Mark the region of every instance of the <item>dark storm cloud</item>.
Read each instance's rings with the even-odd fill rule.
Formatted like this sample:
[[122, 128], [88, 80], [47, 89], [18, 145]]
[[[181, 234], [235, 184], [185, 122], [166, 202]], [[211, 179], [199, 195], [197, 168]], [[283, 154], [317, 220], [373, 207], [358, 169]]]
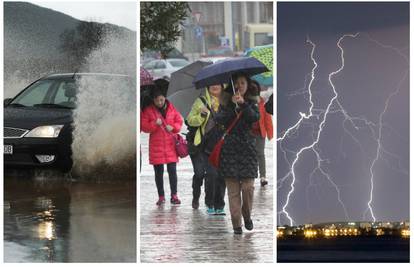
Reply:
[[[339, 113], [329, 114], [317, 148], [323, 160], [322, 164], [324, 169], [338, 186], [350, 220], [363, 220], [369, 198], [370, 182], [370, 166], [376, 155], [377, 144], [375, 139], [379, 133], [380, 114], [384, 109], [386, 100], [400, 85], [400, 91], [390, 99], [387, 111], [383, 117], [382, 144], [380, 157], [374, 166], [373, 210], [377, 220], [387, 220], [396, 221], [409, 219], [409, 148], [409, 86], [408, 77], [403, 79], [408, 69], [409, 27], [409, 3], [278, 3], [278, 82], [278, 137], [300, 118], [299, 112], [307, 113], [310, 105], [307, 90], [313, 65], [310, 56], [312, 46], [306, 42], [307, 35], [316, 44], [315, 57], [318, 64], [312, 88], [315, 112], [324, 110], [333, 96], [333, 92], [328, 80], [329, 74], [339, 68], [341, 63], [340, 52], [336, 42], [342, 35], [360, 33], [357, 38], [345, 38], [341, 44], [344, 49], [345, 67], [333, 80], [339, 100], [348, 114], [362, 118], [376, 124], [370, 129], [360, 122], [356, 130], [349, 121], [343, 123], [345, 117]], [[336, 221], [346, 220], [345, 212], [337, 199], [337, 193], [332, 184], [320, 172], [310, 177], [317, 163], [313, 150], [308, 150], [300, 156], [295, 168], [296, 176], [295, 189], [287, 209], [296, 223]], [[287, 173], [297, 151], [301, 148], [311, 144], [320, 121], [315, 117], [307, 121], [297, 132], [278, 144], [278, 180]], [[278, 212], [283, 207], [292, 177], [289, 177], [278, 191]], [[286, 217], [282, 216], [278, 223], [287, 224]], [[338, 110], [338, 106], [334, 104], [332, 110]], [[368, 213], [365, 219], [371, 219]]]
[[278, 3], [278, 24], [281, 30], [285, 30], [301, 32], [305, 31], [307, 32], [329, 34], [342, 33], [356, 31], [365, 31], [377, 28], [407, 25], [409, 21], [409, 6], [407, 2], [394, 2], [374, 3], [376, 2], [342, 3], [338, 2], [334, 3], [308, 2], [306, 3], [300, 2], [294, 3]]

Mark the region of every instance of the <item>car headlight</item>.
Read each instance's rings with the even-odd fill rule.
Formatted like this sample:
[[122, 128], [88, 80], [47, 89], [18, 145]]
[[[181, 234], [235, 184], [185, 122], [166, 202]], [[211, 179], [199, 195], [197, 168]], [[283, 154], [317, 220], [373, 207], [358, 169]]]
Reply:
[[27, 134], [26, 133], [25, 137], [47, 138], [54, 138], [58, 137], [60, 132], [64, 125], [49, 125], [47, 126], [40, 126], [33, 129]]

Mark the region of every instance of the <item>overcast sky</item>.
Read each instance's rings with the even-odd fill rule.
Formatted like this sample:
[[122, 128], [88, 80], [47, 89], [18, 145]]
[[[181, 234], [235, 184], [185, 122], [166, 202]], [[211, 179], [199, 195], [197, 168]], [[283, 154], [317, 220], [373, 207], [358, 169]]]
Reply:
[[136, 31], [137, 15], [137, 2], [133, 1], [125, 2], [120, 1], [118, 2], [83, 2], [79, 1], [65, 2], [36, 2], [34, 4], [67, 14], [77, 19], [105, 23], [115, 24]]
[[[323, 114], [334, 95], [329, 80], [329, 74], [341, 67], [341, 55], [337, 43], [339, 38], [345, 34], [361, 33], [357, 38], [346, 37], [341, 44], [344, 50], [344, 69], [332, 77], [338, 96], [338, 100], [348, 116], [359, 117], [353, 124], [341, 113], [339, 103], [334, 103], [315, 149], [319, 152], [323, 172], [317, 169], [317, 154], [309, 148], [301, 154], [295, 165], [296, 179], [287, 210], [296, 224], [341, 221], [374, 220], [367, 210], [370, 197], [371, 186], [370, 166], [373, 173], [373, 198], [371, 204], [375, 218], [380, 221], [394, 221], [409, 220], [409, 80], [406, 74], [408, 70], [409, 26], [409, 3], [313, 3], [278, 3], [278, 113], [278, 137], [299, 120], [301, 112], [307, 114], [310, 106], [307, 90], [313, 65], [310, 56], [312, 46], [306, 42], [307, 36], [316, 44], [314, 57], [318, 64], [311, 88], [315, 114]], [[291, 169], [296, 153], [313, 142], [323, 116], [315, 116], [303, 122], [297, 131], [278, 143], [278, 179], [282, 179]], [[278, 180], [278, 211], [282, 210], [291, 187], [292, 175], [288, 175], [284, 182]], [[378, 158], [372, 166], [377, 154], [377, 139], [379, 135], [380, 121], [382, 121], [381, 148]], [[287, 216], [279, 216], [278, 224], [288, 224]], [[388, 107], [380, 120], [384, 108], [389, 97]], [[343, 204], [338, 200], [338, 190]]]

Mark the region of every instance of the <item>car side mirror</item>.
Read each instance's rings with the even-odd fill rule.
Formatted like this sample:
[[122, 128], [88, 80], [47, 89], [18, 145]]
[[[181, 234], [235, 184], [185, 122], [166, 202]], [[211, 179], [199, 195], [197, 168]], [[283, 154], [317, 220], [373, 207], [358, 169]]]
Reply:
[[7, 98], [5, 99], [4, 100], [4, 107], [8, 105], [8, 103], [9, 105], [12, 100], [12, 98]]

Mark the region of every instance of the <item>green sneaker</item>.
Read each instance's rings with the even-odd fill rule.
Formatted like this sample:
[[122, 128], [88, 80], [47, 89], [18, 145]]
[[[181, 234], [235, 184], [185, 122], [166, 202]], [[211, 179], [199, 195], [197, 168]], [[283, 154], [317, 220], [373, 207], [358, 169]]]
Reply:
[[215, 211], [215, 215], [226, 215], [225, 211], [223, 210], [225, 209], [216, 209]]
[[215, 209], [213, 208], [208, 208], [207, 210], [207, 214], [210, 215], [215, 215]]

